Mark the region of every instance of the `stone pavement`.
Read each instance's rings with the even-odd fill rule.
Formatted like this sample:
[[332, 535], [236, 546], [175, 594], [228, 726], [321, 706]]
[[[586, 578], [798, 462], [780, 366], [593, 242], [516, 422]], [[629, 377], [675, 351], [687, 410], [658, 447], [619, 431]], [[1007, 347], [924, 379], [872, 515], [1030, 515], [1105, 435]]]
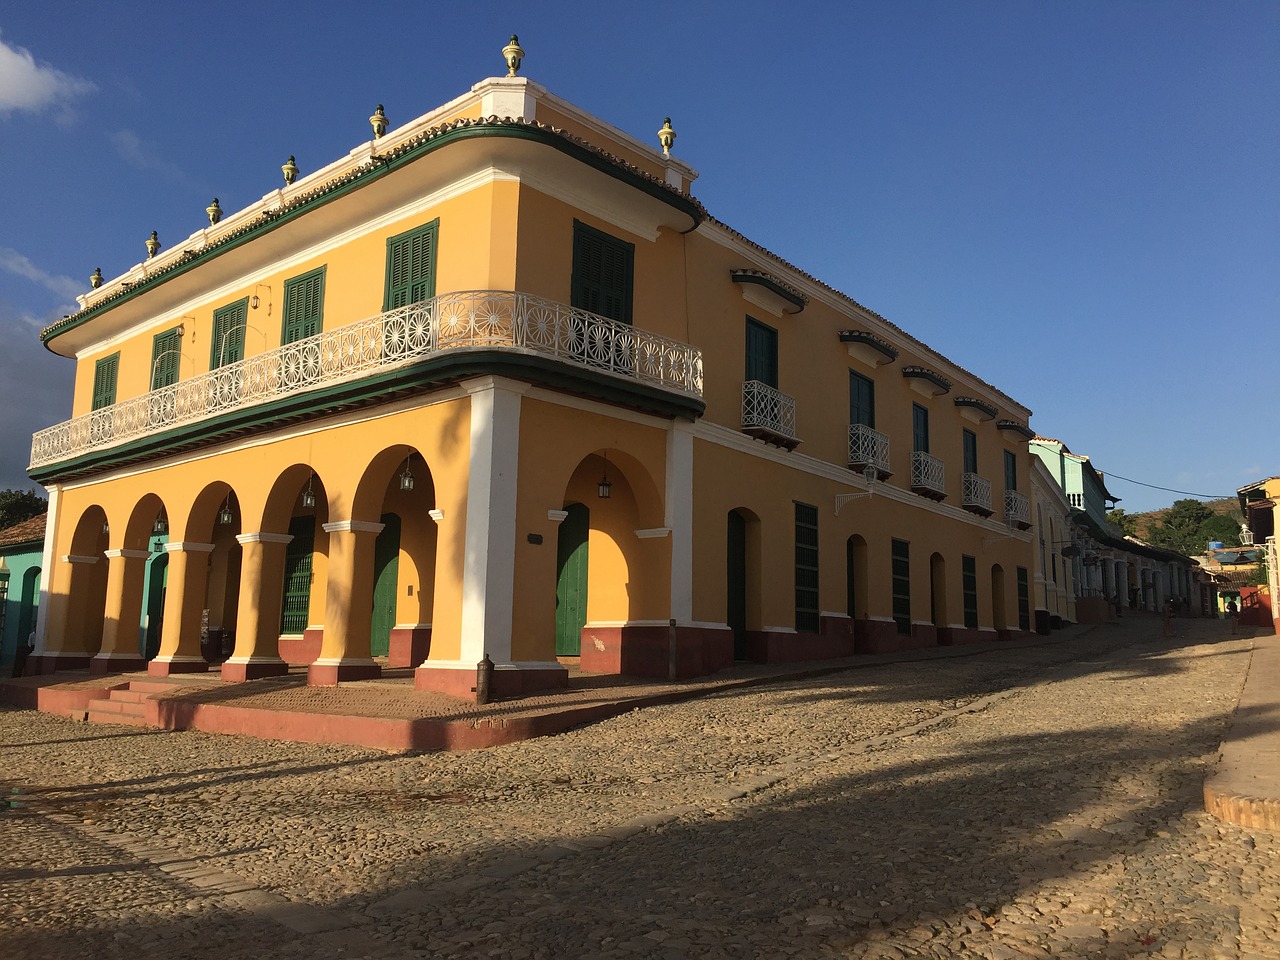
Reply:
[[409, 753], [83, 724], [31, 711], [0, 710], [0, 778], [20, 805], [0, 815], [0, 957], [262, 957], [782, 957], [1280, 957], [1280, 836], [1210, 818], [1201, 792], [1250, 670], [1251, 637], [1228, 638], [1221, 622], [1179, 621], [1177, 638], [1164, 640], [1157, 620], [1128, 619], [1042, 644], [998, 647], [981, 655], [890, 663], [707, 693], [696, 699], [633, 711], [557, 736], [467, 753]]

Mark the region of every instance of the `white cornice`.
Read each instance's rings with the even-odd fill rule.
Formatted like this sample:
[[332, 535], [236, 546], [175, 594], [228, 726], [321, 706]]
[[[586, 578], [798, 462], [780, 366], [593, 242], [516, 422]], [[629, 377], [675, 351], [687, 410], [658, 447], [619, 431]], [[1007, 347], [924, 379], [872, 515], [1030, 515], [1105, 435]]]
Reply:
[[[877, 335], [897, 348], [900, 352], [918, 358], [922, 364], [944, 367], [946, 378], [965, 384], [965, 389], [993, 402], [1014, 419], [1028, 420], [1033, 412], [991, 385], [986, 383], [931, 348], [895, 327], [887, 321], [861, 309], [856, 302], [788, 266], [781, 258], [776, 259], [734, 233], [723, 224], [707, 219], [697, 226], [696, 232], [741, 256], [753, 268], [784, 275], [786, 282], [814, 301], [820, 302], [844, 317], [866, 325]], [[899, 356], [900, 361], [911, 362], [907, 357]], [[833, 344], [837, 331], [832, 331]]]
[[[839, 484], [860, 493], [867, 489], [860, 473], [794, 451], [788, 452], [759, 442], [740, 432], [705, 421], [698, 421], [692, 428], [696, 438]], [[959, 507], [934, 501], [883, 482], [878, 482], [872, 486], [873, 499], [882, 498], [991, 532], [1005, 535], [1009, 533], [1004, 523], [981, 517]], [[1015, 540], [1030, 541], [1026, 531], [1008, 537]]]

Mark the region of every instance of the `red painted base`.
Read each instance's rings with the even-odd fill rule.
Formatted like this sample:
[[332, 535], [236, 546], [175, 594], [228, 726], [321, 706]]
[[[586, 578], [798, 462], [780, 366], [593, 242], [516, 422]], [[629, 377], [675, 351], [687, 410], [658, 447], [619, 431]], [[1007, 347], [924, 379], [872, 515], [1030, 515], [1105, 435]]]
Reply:
[[426, 660], [430, 653], [431, 626], [407, 628], [393, 628], [390, 633], [388, 660], [388, 667], [416, 667]]
[[938, 646], [938, 630], [931, 625], [913, 625], [911, 634], [900, 633], [894, 621], [860, 620], [855, 622], [855, 652], [861, 654], [887, 654], [908, 650]]
[[91, 675], [101, 675], [111, 673], [134, 672], [147, 670], [147, 660], [139, 656], [109, 657], [96, 656], [90, 660], [89, 668]]
[[[568, 670], [562, 666], [530, 667], [508, 666], [495, 669], [491, 685], [491, 699], [507, 699], [545, 690], [566, 688], [568, 684]], [[415, 670], [415, 689], [442, 693], [462, 699], [475, 701], [476, 670], [451, 667], [435, 667], [425, 664]]]
[[58, 671], [79, 670], [87, 669], [92, 658], [86, 654], [46, 653], [38, 656], [32, 656], [28, 658], [25, 671], [27, 675], [44, 674], [51, 674]]
[[222, 664], [220, 672], [221, 679], [226, 682], [245, 682], [251, 680], [288, 674], [289, 666], [283, 659], [264, 659], [245, 662], [226, 661]]
[[[669, 679], [671, 675], [670, 652], [670, 627], [660, 625], [642, 625], [601, 627], [587, 625], [581, 632], [580, 665], [582, 671]], [[734, 657], [732, 632], [727, 628], [680, 626], [675, 629], [676, 661], [676, 679], [708, 675], [732, 665]]]
[[996, 639], [996, 635], [990, 631], [984, 631], [974, 628], [949, 628], [938, 628], [938, 645], [948, 646], [953, 645], [964, 645], [990, 641]]
[[321, 664], [313, 663], [308, 667], [308, 686], [334, 686], [343, 681], [374, 679], [380, 677], [382, 672], [381, 667], [371, 660], [355, 660], [346, 662]]
[[278, 647], [280, 658], [290, 665], [309, 665], [319, 658], [322, 646], [323, 629], [308, 629], [301, 635], [284, 635], [279, 638]]
[[157, 658], [147, 663], [147, 673], [152, 676], [160, 676], [164, 677], [175, 675], [208, 672], [209, 664], [201, 658], [192, 660], [170, 661], [162, 661]]
[[794, 634], [750, 631], [746, 634], [748, 658], [758, 662], [771, 663], [794, 662], [845, 658], [856, 652], [856, 625], [854, 621], [841, 617], [821, 617], [819, 633], [804, 633], [798, 632]]

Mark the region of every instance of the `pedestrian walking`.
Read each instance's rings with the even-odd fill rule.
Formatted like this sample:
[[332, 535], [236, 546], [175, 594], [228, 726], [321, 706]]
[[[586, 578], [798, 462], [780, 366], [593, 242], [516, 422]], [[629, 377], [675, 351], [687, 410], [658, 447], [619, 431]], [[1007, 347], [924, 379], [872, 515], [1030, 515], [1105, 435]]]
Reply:
[[1165, 603], [1163, 610], [1163, 635], [1171, 638], [1174, 634], [1173, 628], [1174, 604], [1173, 598], [1168, 598]]
[[1235, 600], [1229, 600], [1226, 606], [1226, 611], [1231, 624], [1230, 634], [1233, 636], [1237, 635], [1239, 624], [1239, 609]]

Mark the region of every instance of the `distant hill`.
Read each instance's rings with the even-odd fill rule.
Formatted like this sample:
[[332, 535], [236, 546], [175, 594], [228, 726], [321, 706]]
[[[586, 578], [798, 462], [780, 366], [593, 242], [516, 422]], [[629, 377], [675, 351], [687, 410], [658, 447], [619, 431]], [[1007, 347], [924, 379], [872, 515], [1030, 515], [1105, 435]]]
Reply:
[[[1132, 514], [1135, 524], [1136, 536], [1141, 540], [1150, 541], [1153, 530], [1161, 525], [1170, 508], [1163, 508], [1158, 510]], [[1204, 501], [1204, 505], [1215, 514], [1230, 517], [1238, 525], [1242, 520], [1239, 508], [1239, 501], [1235, 498], [1223, 498], [1223, 499]]]

